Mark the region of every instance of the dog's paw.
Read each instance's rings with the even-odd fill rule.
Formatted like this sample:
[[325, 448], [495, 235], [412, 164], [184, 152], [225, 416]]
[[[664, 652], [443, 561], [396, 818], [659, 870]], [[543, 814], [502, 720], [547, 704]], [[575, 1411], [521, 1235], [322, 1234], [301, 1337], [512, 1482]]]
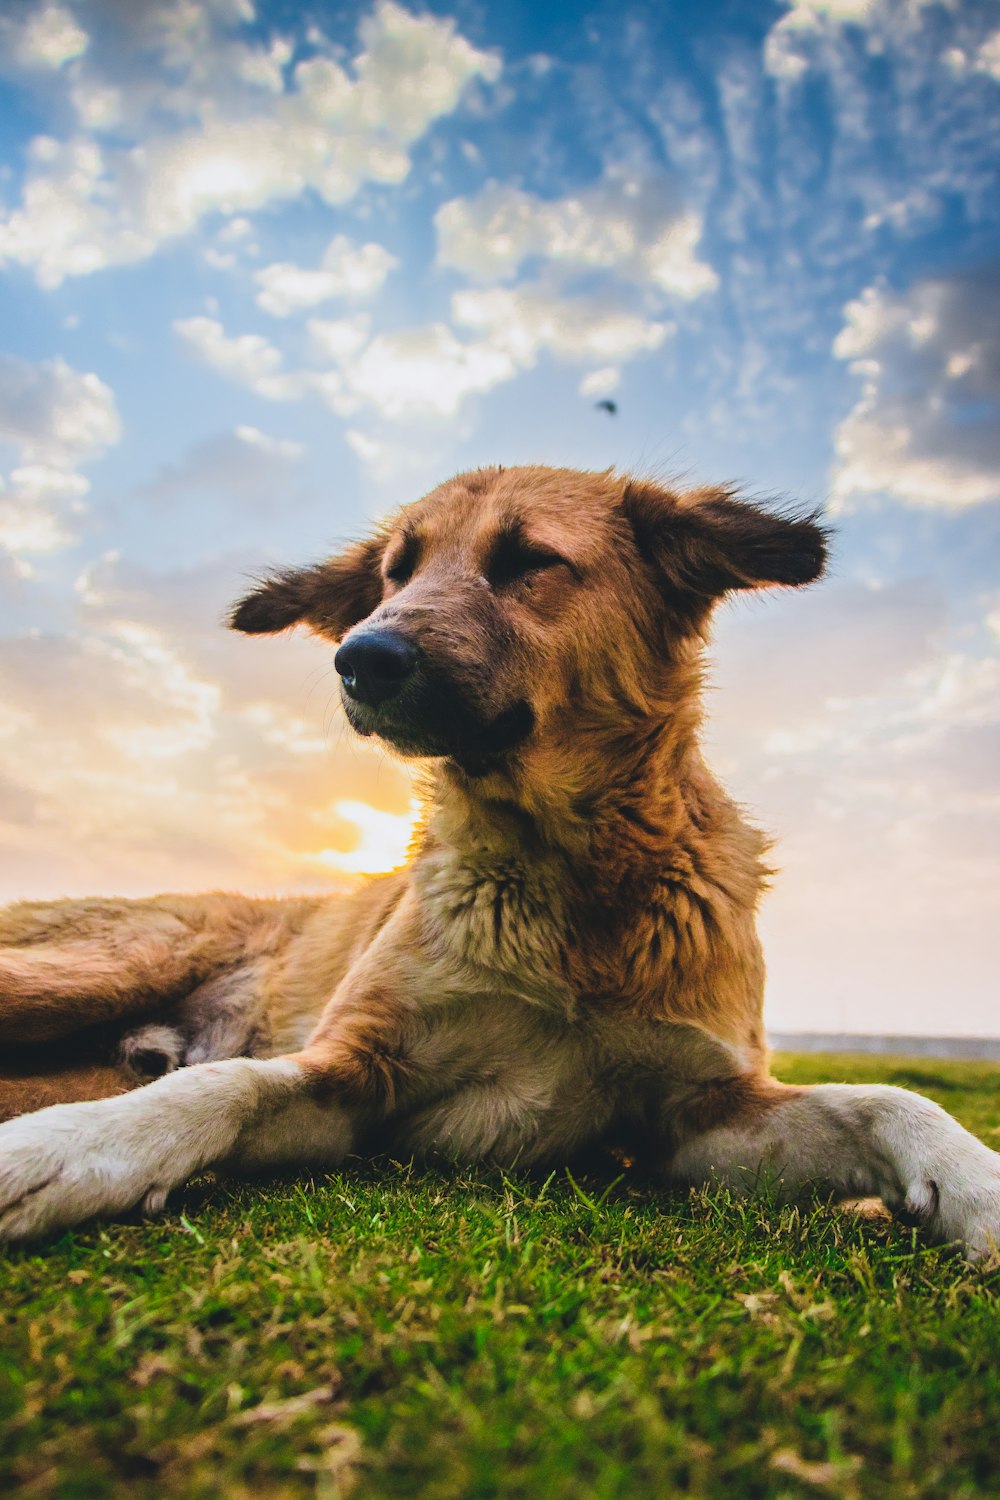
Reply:
[[960, 1246], [969, 1262], [1000, 1262], [1000, 1156], [961, 1129], [954, 1121], [945, 1117], [947, 1124], [933, 1150], [912, 1166], [904, 1184], [901, 1200], [891, 1205], [903, 1222], [922, 1227], [936, 1242]]
[[942, 1185], [930, 1184], [931, 1188], [937, 1188], [935, 1209], [930, 1216], [929, 1225], [936, 1238], [943, 1242], [960, 1244], [968, 1261], [1000, 1265], [1000, 1157], [991, 1152], [992, 1162], [984, 1162], [978, 1172]]
[[828, 1085], [823, 1091], [854, 1131], [853, 1161], [860, 1163], [866, 1187], [876, 1190], [888, 1208], [906, 1223], [920, 1226], [936, 1241], [961, 1247], [969, 1261], [989, 1261], [1000, 1257], [1000, 1155], [983, 1144], [937, 1104], [915, 1093], [888, 1085], [857, 1088], [856, 1094], [850, 1085]]
[[101, 1214], [118, 1213], [147, 1202], [151, 1211], [161, 1207], [173, 1183], [157, 1180], [155, 1153], [147, 1152], [129, 1124], [125, 1098], [54, 1106], [0, 1125], [0, 1240], [13, 1241], [38, 1238]]

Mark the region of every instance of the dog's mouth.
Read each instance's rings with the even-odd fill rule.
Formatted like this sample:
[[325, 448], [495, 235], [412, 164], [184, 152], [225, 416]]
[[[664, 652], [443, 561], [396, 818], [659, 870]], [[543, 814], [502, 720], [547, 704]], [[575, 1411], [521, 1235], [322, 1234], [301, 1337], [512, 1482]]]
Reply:
[[529, 738], [535, 728], [535, 715], [529, 703], [522, 698], [485, 722], [475, 722], [465, 710], [451, 705], [451, 711], [427, 715], [417, 712], [401, 697], [377, 706], [361, 703], [344, 693], [342, 697], [348, 719], [355, 731], [364, 737], [375, 736], [406, 757], [449, 758], [471, 777], [484, 775]]

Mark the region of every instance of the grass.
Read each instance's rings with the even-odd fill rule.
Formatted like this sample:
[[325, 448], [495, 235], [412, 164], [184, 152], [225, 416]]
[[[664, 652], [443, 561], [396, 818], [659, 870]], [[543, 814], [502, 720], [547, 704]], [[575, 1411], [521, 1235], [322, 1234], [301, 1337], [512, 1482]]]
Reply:
[[[41, 1251], [15, 1250], [0, 1261], [0, 1493], [63, 1497], [270, 1496], [560, 1500], [660, 1497], [939, 1496], [953, 1500], [1000, 1493], [1000, 1276], [976, 1271], [889, 1221], [821, 1208], [805, 1213], [713, 1195], [669, 1197], [623, 1182], [418, 1170], [389, 1163], [265, 1187], [194, 1184], [159, 1222], [88, 1227]], [[915, 1087], [937, 1099], [992, 1145], [1000, 1144], [1000, 1068], [993, 1065], [784, 1055], [775, 1069], [787, 1080], [883, 1080]]]

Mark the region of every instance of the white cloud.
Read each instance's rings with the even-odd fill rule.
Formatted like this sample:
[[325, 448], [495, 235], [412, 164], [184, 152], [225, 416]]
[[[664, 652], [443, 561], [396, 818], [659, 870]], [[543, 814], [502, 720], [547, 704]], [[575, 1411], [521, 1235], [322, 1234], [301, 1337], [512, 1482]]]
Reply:
[[427, 327], [377, 337], [351, 362], [344, 374], [349, 390], [375, 407], [388, 419], [404, 419], [426, 414], [444, 417], [453, 415], [466, 396], [486, 391], [516, 374], [518, 363], [510, 353], [487, 342], [462, 343], [447, 326], [438, 322]]
[[942, 55], [942, 61], [957, 74], [965, 74], [971, 67], [974, 72], [984, 73], [993, 78], [1000, 80], [1000, 29], [980, 41], [978, 45], [968, 42], [963, 46], [950, 46]]
[[[795, 80], [808, 70], [814, 57], [814, 43], [833, 36], [845, 25], [868, 25], [879, 8], [878, 0], [790, 0], [790, 8], [772, 27], [765, 41], [764, 54], [765, 68], [775, 77]], [[915, 0], [916, 9], [924, 0]]]
[[1000, 29], [984, 40], [977, 52], [975, 64], [977, 69], [986, 73], [1000, 81]]
[[344, 235], [336, 235], [328, 246], [317, 269], [308, 269], [286, 262], [273, 263], [255, 273], [255, 279], [261, 288], [256, 300], [262, 309], [279, 318], [336, 298], [356, 299], [370, 296], [380, 289], [390, 271], [399, 262], [381, 245], [373, 241], [357, 247]]
[[133, 45], [109, 50], [97, 61], [94, 46], [79, 60], [75, 90], [81, 130], [66, 140], [39, 137], [31, 150], [20, 203], [0, 221], [0, 259], [31, 266], [41, 285], [54, 286], [66, 277], [144, 259], [166, 240], [190, 232], [210, 213], [244, 216], [268, 205], [293, 200], [311, 189], [330, 204], [344, 203], [367, 181], [398, 184], [409, 174], [411, 148], [437, 119], [454, 111], [470, 81], [498, 77], [499, 60], [467, 43], [450, 19], [413, 15], [391, 0], [381, 0], [359, 26], [360, 49], [348, 68], [322, 51], [291, 64], [291, 42], [280, 37], [267, 44], [238, 33], [253, 16], [252, 6], [143, 6], [119, 18]]
[[579, 394], [584, 397], [605, 397], [618, 388], [621, 376], [620, 369], [616, 366], [605, 366], [592, 371], [583, 378], [579, 386]]
[[788, 27], [812, 28], [828, 22], [843, 24], [861, 24], [869, 19], [876, 7], [877, 0], [791, 0], [791, 8], [783, 20]]
[[59, 357], [36, 364], [8, 354], [0, 357], [0, 444], [17, 456], [0, 481], [0, 543], [16, 554], [57, 550], [73, 541], [71, 519], [81, 511], [90, 482], [77, 470], [120, 440], [121, 426], [112, 390], [94, 373], [80, 373]]
[[1000, 277], [996, 266], [974, 274], [921, 282], [906, 292], [894, 292], [881, 285], [870, 286], [845, 309], [846, 322], [833, 346], [835, 355], [846, 361], [863, 386], [860, 398], [835, 433], [834, 493], [842, 507], [858, 494], [886, 492], [915, 505], [954, 508], [1000, 498]]
[[253, 226], [251, 221], [244, 217], [236, 217], [228, 220], [219, 230], [217, 238], [220, 242], [227, 244], [234, 244], [251, 238], [253, 233]]
[[310, 319], [307, 324], [307, 330], [314, 349], [318, 357], [339, 364], [357, 354], [369, 339], [371, 320], [367, 314], [359, 314], [349, 318], [336, 320]]
[[[347, 442], [354, 451], [366, 464], [375, 465], [383, 458], [384, 452], [383, 446], [378, 440], [362, 430], [356, 429], [347, 429], [344, 435]], [[1000, 626], [1000, 614], [998, 614], [998, 626]]]
[[249, 389], [265, 399], [279, 401], [292, 400], [304, 394], [306, 388], [301, 377], [285, 372], [283, 354], [262, 335], [248, 334], [232, 337], [228, 336], [219, 320], [204, 315], [175, 321], [173, 328], [202, 361], [224, 376]]
[[[338, 414], [348, 416], [357, 409], [358, 395], [352, 393], [345, 373], [339, 368], [287, 370], [282, 352], [263, 336], [256, 334], [229, 336], [216, 317], [196, 316], [174, 321], [173, 328], [199, 359], [224, 377], [250, 390], [261, 399], [278, 402], [300, 400], [308, 396], [317, 396]], [[307, 325], [314, 350], [323, 358], [343, 361], [359, 349], [367, 337], [369, 323], [363, 318], [328, 322], [313, 320]]]
[[534, 366], [545, 352], [571, 362], [628, 358], [659, 347], [672, 331], [672, 325], [645, 319], [613, 297], [571, 297], [533, 285], [516, 289], [497, 288], [459, 292], [452, 297], [453, 323], [472, 332], [473, 337], [462, 339], [444, 322], [377, 337], [359, 351], [342, 344], [340, 381], [334, 388], [334, 403], [352, 399], [371, 405], [390, 421], [408, 420], [424, 415], [451, 418], [468, 396], [484, 393]]
[[289, 439], [275, 439], [270, 437], [251, 425], [241, 424], [235, 430], [235, 435], [239, 441], [257, 453], [269, 458], [274, 458], [287, 462], [298, 461], [303, 455], [305, 450], [302, 444]]
[[111, 390], [94, 373], [79, 373], [59, 357], [37, 364], [9, 355], [0, 355], [0, 441], [17, 443], [25, 461], [59, 461], [69, 466], [120, 439], [120, 423]]
[[14, 491], [10, 495], [0, 490], [0, 545], [16, 558], [20, 559], [28, 577], [32, 568], [23, 562], [23, 554], [50, 553], [71, 545], [75, 540], [75, 533], [59, 513], [29, 489], [24, 489], [15, 481]]
[[696, 256], [702, 226], [697, 216], [681, 212], [675, 198], [663, 182], [625, 171], [611, 171], [597, 185], [557, 200], [546, 200], [517, 188], [493, 182], [471, 199], [455, 199], [440, 208], [435, 217], [438, 240], [438, 262], [487, 283], [511, 279], [526, 260], [537, 258], [570, 272], [604, 269], [629, 282], [688, 300], [716, 288], [718, 278], [712, 268]]
[[88, 34], [80, 28], [71, 12], [59, 4], [46, 4], [19, 20], [10, 17], [0, 22], [0, 42], [8, 52], [9, 57], [26, 69], [41, 68], [55, 70], [86, 52], [89, 42]]
[[[958, 73], [970, 68], [1000, 77], [1000, 32], [982, 39], [983, 26], [988, 20], [988, 9], [949, 3], [940, 6], [935, 0], [909, 0], [898, 5], [891, 0], [786, 0], [790, 7], [771, 28], [764, 42], [764, 66], [773, 77], [796, 81], [813, 66], [833, 66], [832, 71], [841, 72], [833, 61], [844, 37], [845, 28], [863, 28], [866, 48], [870, 55], [915, 53], [914, 40], [928, 16], [933, 32], [932, 50], [935, 64], [939, 61]], [[939, 41], [943, 19], [954, 41], [941, 51]]]
[[626, 359], [661, 346], [674, 328], [670, 323], [647, 319], [613, 296], [564, 296], [537, 285], [456, 292], [451, 300], [454, 321], [488, 336], [493, 347], [509, 355], [518, 366], [530, 367], [545, 349], [569, 360]]
[[218, 320], [203, 315], [179, 321], [173, 327], [201, 359], [223, 375], [268, 400], [284, 401], [316, 395], [340, 415], [349, 416], [366, 404], [391, 421], [408, 421], [421, 416], [452, 417], [466, 398], [483, 393], [535, 366], [545, 352], [570, 362], [620, 361], [660, 347], [673, 330], [672, 324], [644, 317], [616, 295], [572, 296], [537, 284], [515, 288], [471, 289], [453, 294], [451, 308], [453, 323], [473, 334], [463, 338], [445, 322], [371, 336], [367, 315], [332, 321], [312, 320], [306, 325], [316, 357], [332, 362], [329, 368], [287, 370], [281, 352], [262, 335], [228, 336]]

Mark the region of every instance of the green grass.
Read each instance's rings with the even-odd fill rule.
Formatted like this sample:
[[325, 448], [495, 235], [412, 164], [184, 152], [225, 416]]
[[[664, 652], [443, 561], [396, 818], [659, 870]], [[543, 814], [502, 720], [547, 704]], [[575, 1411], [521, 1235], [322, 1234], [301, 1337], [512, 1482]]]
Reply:
[[[822, 1208], [806, 1213], [708, 1195], [669, 1197], [629, 1183], [424, 1170], [388, 1163], [270, 1187], [195, 1184], [159, 1222], [90, 1227], [40, 1251], [16, 1250], [0, 1261], [0, 1492], [44, 1496], [338, 1496], [578, 1500], [582, 1497], [939, 1496], [951, 1500], [1000, 1493], [1000, 1277], [975, 1271], [891, 1222]], [[992, 1145], [1000, 1145], [1000, 1068], [983, 1064], [782, 1056], [776, 1070], [789, 1081], [878, 1079], [916, 1087], [937, 1099]]]

